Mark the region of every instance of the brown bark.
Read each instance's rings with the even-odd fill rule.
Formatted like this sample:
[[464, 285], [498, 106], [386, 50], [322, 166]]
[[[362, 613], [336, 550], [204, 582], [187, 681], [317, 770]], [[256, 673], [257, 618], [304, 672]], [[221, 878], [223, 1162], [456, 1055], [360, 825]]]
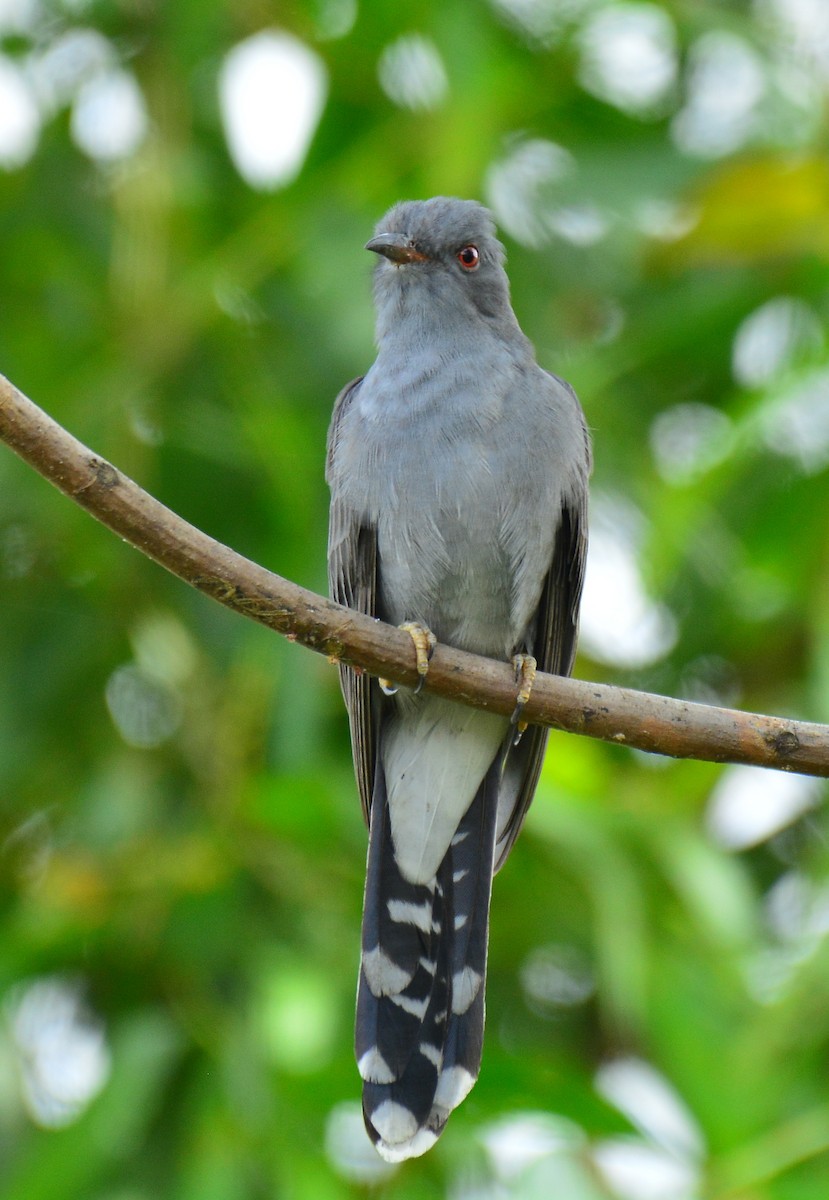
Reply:
[[[78, 441], [0, 375], [0, 438], [33, 468], [118, 535], [178, 577], [228, 607], [313, 650], [404, 685], [417, 683], [412, 641], [406, 633], [338, 605], [266, 570], [196, 529]], [[524, 715], [528, 721], [665, 755], [721, 762], [736, 762], [829, 776], [829, 726], [731, 710], [605, 685], [539, 674]], [[438, 645], [431, 660], [426, 689], [466, 704], [507, 715], [514, 709], [516, 687], [511, 666]]]

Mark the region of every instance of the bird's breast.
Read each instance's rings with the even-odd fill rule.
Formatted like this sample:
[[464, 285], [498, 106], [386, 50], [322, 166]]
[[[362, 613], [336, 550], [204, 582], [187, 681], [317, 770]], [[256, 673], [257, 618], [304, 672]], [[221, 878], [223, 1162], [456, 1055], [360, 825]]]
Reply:
[[[526, 439], [519, 435], [526, 412], [516, 411], [517, 381], [508, 364], [445, 360], [436, 348], [394, 371], [387, 369], [365, 377], [337, 451], [351, 506], [377, 531], [379, 558], [379, 615], [393, 623], [416, 620], [428, 625], [441, 641], [478, 653], [506, 657], [513, 652], [537, 599], [550, 548], [529, 543], [540, 522], [541, 498], [526, 477]], [[538, 560], [538, 581], [526, 581], [526, 562]]]
[[505, 655], [512, 640], [511, 609], [513, 566], [507, 545], [501, 491], [493, 473], [494, 442], [478, 433], [465, 436], [424, 438], [390, 464], [384, 502], [376, 510], [380, 567], [380, 597], [388, 619], [395, 623], [415, 619], [427, 624], [441, 641], [481, 653]]

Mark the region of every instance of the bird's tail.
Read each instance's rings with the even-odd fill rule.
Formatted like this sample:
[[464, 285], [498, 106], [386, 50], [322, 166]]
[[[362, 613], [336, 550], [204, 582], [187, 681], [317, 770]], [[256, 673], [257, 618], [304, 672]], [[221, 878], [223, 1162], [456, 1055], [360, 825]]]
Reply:
[[409, 884], [396, 867], [382, 764], [378, 763], [372, 808], [356, 1024], [356, 1055], [363, 1082], [363, 1108], [367, 1131], [382, 1156], [392, 1162], [418, 1156], [434, 1145], [452, 1111], [469, 1093], [479, 1073], [483, 1039], [485, 976], [500, 763], [497, 758], [480, 785], [431, 884]]

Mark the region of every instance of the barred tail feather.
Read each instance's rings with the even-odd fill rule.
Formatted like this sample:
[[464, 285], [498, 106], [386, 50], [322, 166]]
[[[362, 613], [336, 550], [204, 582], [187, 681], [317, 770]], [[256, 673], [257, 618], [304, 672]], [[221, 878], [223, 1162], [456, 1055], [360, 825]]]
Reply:
[[367, 1131], [382, 1156], [392, 1162], [420, 1155], [435, 1143], [452, 1111], [470, 1091], [479, 1073], [483, 1039], [488, 920], [492, 877], [500, 765], [497, 759], [483, 780], [450, 845], [434, 879], [428, 884], [411, 884], [396, 867], [382, 766], [378, 764], [372, 805], [355, 1041], [359, 1070], [364, 1081], [363, 1106]]

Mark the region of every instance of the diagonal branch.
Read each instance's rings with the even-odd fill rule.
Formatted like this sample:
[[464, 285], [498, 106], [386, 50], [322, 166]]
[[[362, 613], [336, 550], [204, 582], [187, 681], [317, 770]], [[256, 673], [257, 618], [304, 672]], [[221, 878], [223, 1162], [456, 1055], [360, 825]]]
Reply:
[[[328, 657], [411, 687], [418, 682], [411, 639], [405, 632], [338, 605], [264, 569], [190, 525], [78, 441], [0, 375], [0, 438], [31, 466], [110, 529], [178, 577], [224, 605]], [[609, 686], [539, 673], [523, 716], [529, 721], [665, 755], [713, 761], [746, 763], [829, 777], [829, 726], [725, 709]], [[510, 715], [515, 705], [515, 685], [511, 666], [439, 645], [432, 658], [426, 688], [468, 705]]]

